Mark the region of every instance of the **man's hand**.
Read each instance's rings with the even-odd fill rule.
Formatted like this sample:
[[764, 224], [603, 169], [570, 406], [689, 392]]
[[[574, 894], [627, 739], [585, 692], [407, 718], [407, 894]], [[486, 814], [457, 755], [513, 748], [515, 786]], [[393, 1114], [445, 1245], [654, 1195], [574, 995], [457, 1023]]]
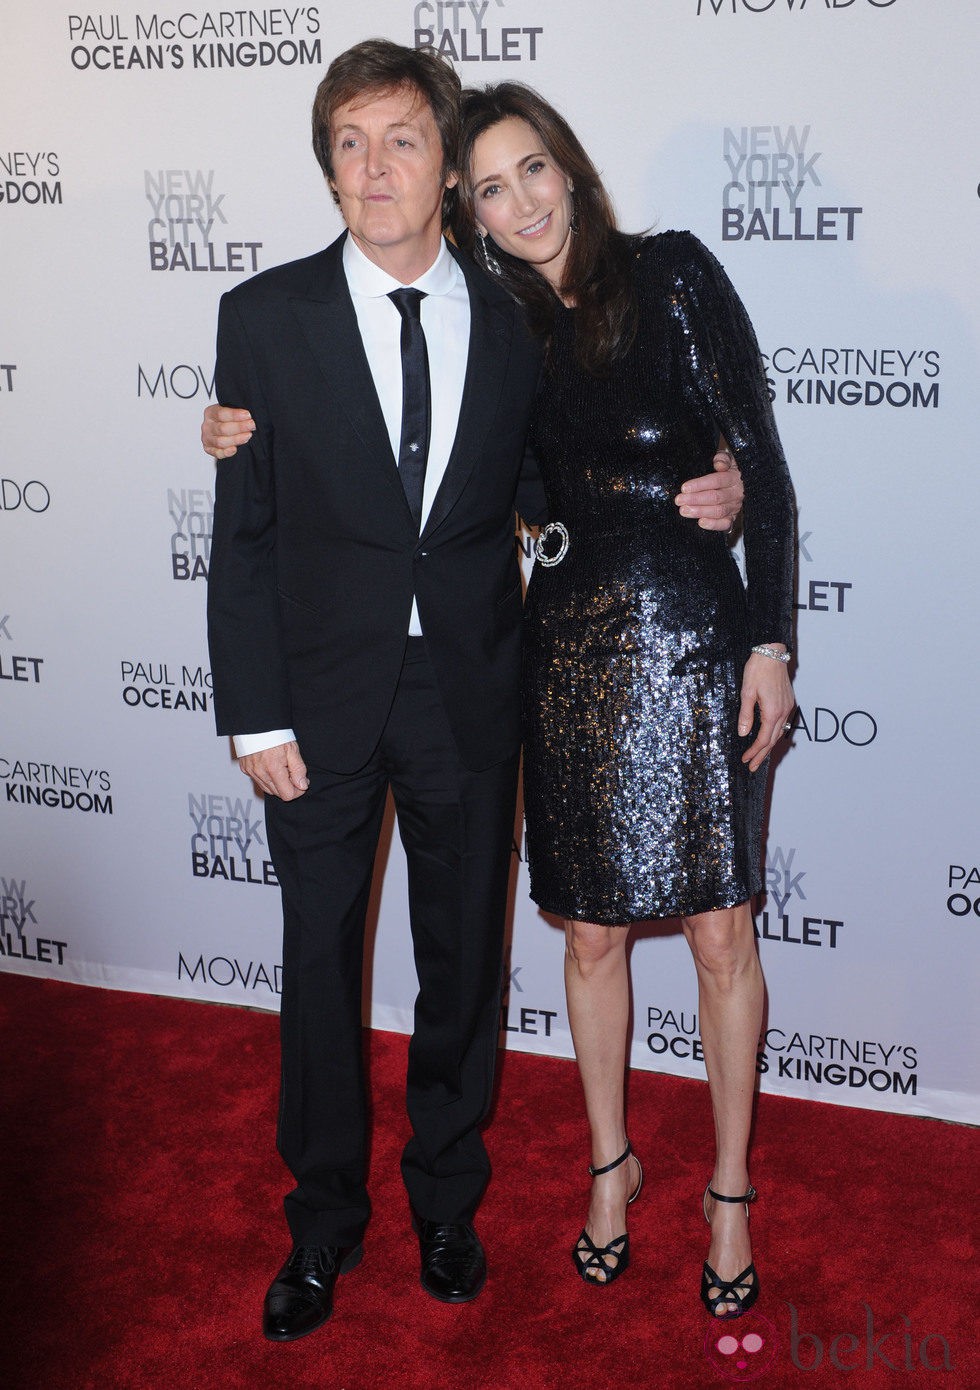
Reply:
[[[788, 732], [786, 726], [795, 707], [795, 697], [785, 664], [763, 655], [751, 653], [744, 669], [741, 693], [741, 703], [738, 721], [738, 732], [743, 738], [750, 733], [757, 706], [759, 713], [759, 728], [755, 740], [742, 756], [742, 763], [748, 763], [750, 772], [754, 772], [760, 767], [779, 739]], [[782, 644], [771, 644], [780, 649]]]
[[697, 519], [699, 528], [727, 532], [733, 528], [735, 519], [741, 510], [744, 497], [742, 478], [736, 462], [727, 448], [719, 448], [712, 461], [715, 472], [685, 481], [675, 501], [682, 516]]
[[306, 766], [300, 755], [298, 742], [291, 741], [256, 753], [245, 755], [239, 759], [239, 767], [266, 794], [276, 796], [285, 801], [296, 799], [309, 788]]
[[235, 454], [239, 446], [248, 443], [256, 427], [253, 419], [247, 410], [211, 404], [206, 408], [201, 429], [201, 438], [204, 451], [216, 459], [228, 458]]

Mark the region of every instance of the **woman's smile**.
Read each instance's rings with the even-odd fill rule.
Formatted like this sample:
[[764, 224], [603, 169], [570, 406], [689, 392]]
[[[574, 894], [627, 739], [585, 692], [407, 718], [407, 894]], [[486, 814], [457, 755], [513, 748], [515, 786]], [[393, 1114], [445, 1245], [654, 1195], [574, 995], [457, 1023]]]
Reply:
[[[539, 134], [524, 120], [510, 116], [484, 131], [475, 141], [469, 166], [476, 225], [481, 234], [488, 234], [501, 250], [531, 265], [558, 291], [572, 235], [573, 202], [569, 179], [543, 147]], [[542, 216], [540, 208], [549, 209]]]

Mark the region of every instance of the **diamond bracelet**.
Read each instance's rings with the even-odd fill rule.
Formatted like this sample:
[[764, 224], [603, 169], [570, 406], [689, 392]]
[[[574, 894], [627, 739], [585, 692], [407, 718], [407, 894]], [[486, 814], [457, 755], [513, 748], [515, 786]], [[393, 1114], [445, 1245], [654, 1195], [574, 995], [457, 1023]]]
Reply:
[[755, 653], [783, 663], [789, 663], [791, 659], [791, 653], [780, 651], [771, 646], [764, 644], [752, 646], [751, 651]]

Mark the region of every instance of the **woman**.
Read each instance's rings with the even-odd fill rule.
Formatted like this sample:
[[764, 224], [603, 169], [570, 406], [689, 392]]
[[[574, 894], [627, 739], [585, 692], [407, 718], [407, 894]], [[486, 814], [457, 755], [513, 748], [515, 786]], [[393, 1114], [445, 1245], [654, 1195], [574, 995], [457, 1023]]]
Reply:
[[[624, 1094], [629, 1008], [626, 925], [653, 917], [679, 917], [696, 962], [702, 1040], [716, 1127], [716, 1163], [703, 1202], [712, 1237], [700, 1284], [703, 1304], [715, 1317], [737, 1317], [754, 1304], [760, 1290], [749, 1241], [747, 1148], [764, 989], [748, 899], [762, 887], [760, 834], [766, 761], [795, 704], [786, 669], [792, 608], [793, 500], [752, 328], [720, 265], [689, 232], [630, 238], [616, 229], [609, 201], [593, 166], [564, 119], [529, 88], [508, 82], [465, 97], [456, 234], [521, 300], [550, 349], [533, 430], [553, 520], [543, 534], [527, 598], [525, 650], [525, 802], [532, 898], [565, 920], [568, 1010], [590, 1123], [593, 1188], [585, 1228], [571, 1253], [585, 1281], [608, 1285], [629, 1265], [626, 1207], [638, 1194], [643, 1174], [625, 1134]], [[723, 538], [679, 517], [671, 500], [720, 433], [731, 446], [745, 477], [746, 594]]]

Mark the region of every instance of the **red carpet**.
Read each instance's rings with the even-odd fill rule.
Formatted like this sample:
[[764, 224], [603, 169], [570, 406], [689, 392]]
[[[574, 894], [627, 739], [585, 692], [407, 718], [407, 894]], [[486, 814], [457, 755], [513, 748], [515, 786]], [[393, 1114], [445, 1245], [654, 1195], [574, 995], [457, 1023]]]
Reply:
[[0, 1383], [7, 1390], [169, 1390], [173, 1387], [287, 1387], [291, 1390], [516, 1390], [723, 1387], [748, 1380], [770, 1387], [980, 1386], [976, 1320], [979, 1275], [975, 1246], [978, 1175], [976, 1132], [965, 1127], [763, 1096], [759, 1102], [751, 1171], [761, 1196], [753, 1211], [753, 1233], [764, 1293], [752, 1315], [723, 1329], [750, 1344], [705, 1348], [711, 1327], [695, 1296], [708, 1233], [698, 1203], [708, 1172], [711, 1132], [706, 1088], [701, 1083], [639, 1073], [631, 1079], [630, 1134], [647, 1170], [647, 1185], [630, 1218], [634, 1264], [624, 1278], [607, 1290], [587, 1288], [575, 1277], [567, 1251], [585, 1215], [588, 1150], [574, 1064], [514, 1054], [503, 1057], [496, 1113], [488, 1137], [496, 1173], [478, 1220], [491, 1265], [488, 1288], [473, 1305], [440, 1306], [422, 1292], [397, 1161], [406, 1130], [402, 1094], [406, 1039], [376, 1032], [370, 1039], [375, 1124], [371, 1184], [375, 1211], [361, 1268], [339, 1281], [334, 1317], [327, 1327], [294, 1345], [268, 1345], [258, 1330], [263, 1290], [289, 1248], [280, 1203], [288, 1178], [274, 1150], [278, 1019], [246, 1010], [92, 989], [4, 974], [0, 976], [3, 1271]]

